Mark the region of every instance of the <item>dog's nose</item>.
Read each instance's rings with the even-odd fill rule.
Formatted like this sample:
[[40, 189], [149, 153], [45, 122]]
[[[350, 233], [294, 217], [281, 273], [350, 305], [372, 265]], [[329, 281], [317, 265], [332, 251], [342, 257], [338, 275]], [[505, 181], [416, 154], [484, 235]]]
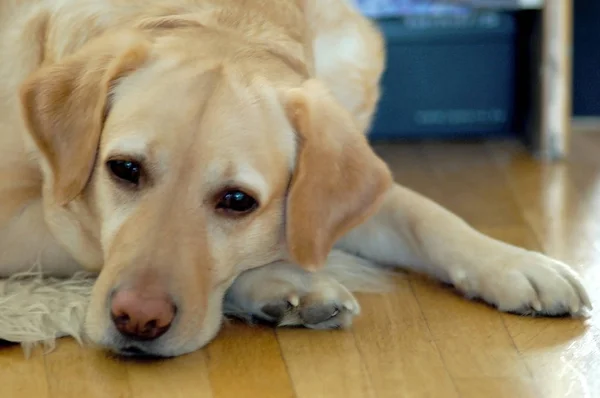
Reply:
[[123, 290], [115, 293], [112, 299], [111, 306], [111, 314], [113, 323], [119, 332], [125, 336], [137, 340], [152, 340], [157, 338], [164, 334], [169, 328], [175, 316], [176, 308], [172, 300], [167, 295], [157, 296], [151, 296], [143, 295], [138, 292], [129, 290]]

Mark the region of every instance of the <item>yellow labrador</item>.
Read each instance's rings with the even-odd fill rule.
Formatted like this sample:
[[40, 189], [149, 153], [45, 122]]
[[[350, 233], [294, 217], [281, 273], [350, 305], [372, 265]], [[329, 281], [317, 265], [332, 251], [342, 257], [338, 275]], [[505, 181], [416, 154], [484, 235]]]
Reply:
[[454, 285], [468, 297], [479, 297], [502, 310], [528, 314], [579, 314], [591, 305], [580, 279], [568, 266], [543, 255], [496, 241], [474, 230], [455, 215], [419, 195], [393, 183], [389, 170], [370, 148], [365, 137], [379, 96], [378, 82], [385, 62], [381, 35], [344, 0], [7, 0], [0, 2], [0, 274], [7, 277], [40, 261], [46, 274], [69, 275], [82, 268], [99, 272], [87, 314], [84, 331], [92, 342], [122, 355], [176, 356], [201, 348], [217, 334], [224, 313], [313, 328], [347, 327], [360, 309], [350, 291], [363, 287], [377, 272], [372, 263], [402, 266]]

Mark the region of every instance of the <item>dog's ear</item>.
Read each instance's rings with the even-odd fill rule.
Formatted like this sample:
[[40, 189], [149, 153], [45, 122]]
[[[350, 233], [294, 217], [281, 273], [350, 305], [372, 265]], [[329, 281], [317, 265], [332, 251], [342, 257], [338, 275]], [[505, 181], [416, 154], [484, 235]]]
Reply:
[[392, 183], [392, 176], [386, 165], [371, 149], [366, 138], [357, 128], [349, 113], [339, 105], [325, 87], [317, 81], [312, 79], [305, 82], [301, 88], [293, 89], [286, 93], [285, 104], [287, 114], [299, 137], [299, 149], [287, 201], [286, 232], [289, 253], [293, 261], [306, 269], [314, 269], [323, 265], [335, 242], [345, 233], [362, 222], [377, 210]]
[[108, 99], [111, 86], [118, 79], [135, 69], [146, 59], [149, 49], [149, 42], [139, 35], [127, 32], [104, 37], [88, 44], [82, 49], [58, 63], [40, 68], [23, 83], [20, 93], [22, 109], [28, 132], [38, 149], [47, 170], [52, 179], [54, 200], [58, 205], [65, 205], [83, 191], [93, 170], [101, 132], [108, 107]]

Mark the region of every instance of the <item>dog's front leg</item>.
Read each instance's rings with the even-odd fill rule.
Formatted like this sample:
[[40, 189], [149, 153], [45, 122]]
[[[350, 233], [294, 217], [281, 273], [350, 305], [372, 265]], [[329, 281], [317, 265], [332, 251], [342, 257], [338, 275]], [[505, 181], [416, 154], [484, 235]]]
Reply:
[[337, 247], [376, 262], [401, 266], [419, 272], [424, 272], [453, 285], [470, 298], [480, 298], [504, 311], [526, 314], [542, 314], [546, 315], [579, 314], [592, 305], [578, 275], [568, 266], [542, 254], [530, 251], [495, 240], [475, 230], [456, 215], [431, 201], [397, 184], [389, 192], [380, 211], [363, 224], [351, 231], [337, 243]]

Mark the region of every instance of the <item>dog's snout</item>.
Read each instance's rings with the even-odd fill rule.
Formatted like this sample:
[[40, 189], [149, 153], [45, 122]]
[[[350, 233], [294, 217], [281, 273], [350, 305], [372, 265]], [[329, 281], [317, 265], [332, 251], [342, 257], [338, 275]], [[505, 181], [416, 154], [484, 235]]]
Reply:
[[170, 327], [174, 319], [176, 312], [176, 307], [172, 299], [166, 294], [149, 297], [133, 290], [123, 290], [115, 293], [112, 299], [111, 306], [111, 314], [112, 320], [117, 330], [123, 335], [129, 338], [137, 340], [152, 340], [157, 338], [164, 334]]

